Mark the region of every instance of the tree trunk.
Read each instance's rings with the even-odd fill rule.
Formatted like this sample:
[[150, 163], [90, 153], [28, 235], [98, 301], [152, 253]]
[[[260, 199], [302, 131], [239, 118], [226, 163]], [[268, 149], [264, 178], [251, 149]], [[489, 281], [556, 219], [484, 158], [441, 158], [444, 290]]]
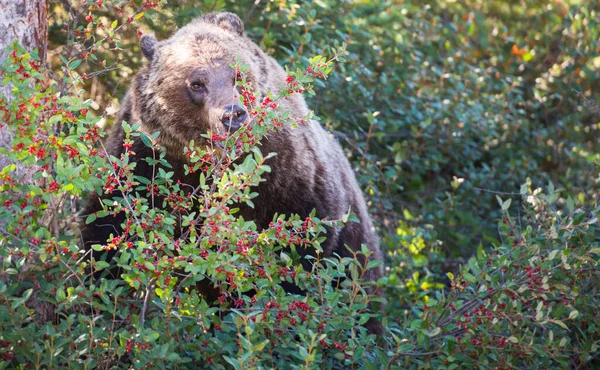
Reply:
[[2, 61], [7, 57], [6, 47], [16, 40], [27, 50], [32, 50], [37, 47], [39, 55], [43, 63], [45, 60], [47, 48], [47, 5], [45, 0], [0, 0], [0, 27], [3, 31], [0, 34], [0, 61]]
[[[8, 56], [8, 47], [16, 40], [25, 50], [30, 51], [37, 48], [41, 63], [45, 65], [47, 49], [47, 5], [46, 0], [0, 0], [0, 66]], [[40, 322], [50, 321], [54, 316], [54, 306], [50, 303], [38, 300], [37, 295], [40, 285], [34, 273], [29, 274], [26, 272], [21, 279], [30, 281], [35, 287], [34, 292], [29, 299], [27, 304], [34, 308], [36, 319]], [[34, 165], [26, 166], [16, 163], [14, 178], [21, 184], [32, 183], [33, 176], [40, 168]], [[9, 127], [0, 123], [0, 147], [10, 148], [13, 136]], [[0, 96], [4, 97], [6, 102], [10, 102], [12, 86], [0, 86]], [[6, 166], [12, 163], [6, 156], [0, 154], [0, 170]], [[0, 265], [2, 265], [2, 257], [0, 257]], [[28, 270], [24, 266], [22, 271]], [[1, 228], [4, 222], [0, 222]]]
[[[0, 64], [4, 62], [8, 54], [7, 47], [16, 39], [25, 50], [34, 50], [37, 46], [42, 65], [46, 61], [47, 43], [47, 5], [46, 0], [0, 0]], [[25, 183], [30, 182], [35, 169], [31, 168], [24, 168], [17, 166], [15, 177]], [[9, 148], [12, 140], [12, 135], [6, 126], [0, 127], [0, 147]], [[10, 101], [11, 95], [11, 86], [0, 86], [0, 94], [8, 101]], [[10, 163], [6, 157], [0, 155], [0, 169]]]

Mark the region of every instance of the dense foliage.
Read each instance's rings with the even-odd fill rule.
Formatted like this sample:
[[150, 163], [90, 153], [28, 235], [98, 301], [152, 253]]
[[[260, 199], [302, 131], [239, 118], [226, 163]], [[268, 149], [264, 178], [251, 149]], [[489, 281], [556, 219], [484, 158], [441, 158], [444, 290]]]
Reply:
[[[3, 83], [13, 85], [13, 95], [1, 98], [0, 117], [16, 135], [11, 148], [4, 151], [16, 164], [0, 171], [0, 368], [199, 368], [500, 368], [596, 368], [600, 362], [599, 274], [600, 244], [599, 203], [600, 121], [597, 92], [600, 63], [600, 5], [564, 1], [446, 1], [254, 1], [189, 3], [123, 2], [116, 0], [71, 4], [51, 1], [50, 38], [52, 53], [47, 65], [33, 52], [16, 46], [2, 68]], [[248, 35], [290, 69], [289, 90], [304, 91], [315, 114], [348, 150], [370, 205], [386, 255], [387, 277], [376, 283], [386, 290], [385, 314], [386, 338], [370, 337], [360, 325], [378, 313], [368, 311], [369, 296], [360, 277], [367, 268], [350, 259], [320, 259], [311, 272], [301, 270], [296, 253], [282, 252], [286, 246], [319, 248], [324, 227], [331, 222], [352, 222], [352, 215], [343, 221], [278, 217], [267, 230], [258, 230], [252, 221], [235, 218], [235, 202], [252, 202], [251, 188], [270, 167], [254, 146], [263, 134], [283, 124], [301, 124], [277, 110], [277, 97], [290, 91], [273, 92], [272, 103], [254, 102], [249, 90], [246, 103], [256, 111], [251, 127], [223, 140], [226, 150], [212, 153], [190, 143], [186, 151], [204, 186], [191, 197], [163, 170], [155, 182], [133, 176], [129, 155], [111, 159], [103, 149], [104, 127], [121, 123], [128, 134], [125, 146], [138, 134], [151, 146], [152, 138], [136, 131], [137, 122], [114, 122], [119, 99], [125, 94], [127, 83], [143, 62], [138, 45], [138, 33], [154, 31], [160, 40], [197, 15], [216, 10], [234, 11], [244, 19]], [[123, 192], [123, 196], [89, 219], [126, 212], [128, 237], [116, 237], [96, 249], [118, 249], [124, 279], [94, 282], [89, 272], [108, 268], [105, 262], [88, 263], [79, 245], [77, 214], [88, 192]], [[210, 281], [221, 289], [216, 305], [197, 295], [193, 287]], [[11, 176], [16, 166], [32, 166], [38, 171], [32, 184]], [[305, 296], [286, 295], [278, 283], [292, 281], [307, 290]], [[151, 200], [138, 197], [143, 188], [164, 199], [164, 207], [151, 208]], [[189, 232], [175, 238], [177, 227]], [[340, 286], [332, 282], [349, 275]]]

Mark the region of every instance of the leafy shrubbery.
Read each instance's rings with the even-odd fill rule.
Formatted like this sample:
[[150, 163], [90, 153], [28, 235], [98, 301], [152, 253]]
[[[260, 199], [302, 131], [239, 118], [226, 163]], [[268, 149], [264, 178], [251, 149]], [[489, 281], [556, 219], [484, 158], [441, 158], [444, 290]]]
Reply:
[[[385, 2], [352, 3], [322, 2], [297, 6], [292, 1], [253, 10], [246, 30], [277, 55], [304, 67], [289, 74], [295, 89], [313, 90], [312, 75], [305, 67], [328, 74], [331, 64], [307, 56], [331, 53], [324, 40], [346, 41], [349, 53], [324, 84], [317, 79], [312, 107], [345, 144], [350, 143], [387, 251], [388, 277], [377, 283], [386, 288], [386, 338], [369, 337], [361, 325], [370, 318], [369, 297], [360, 276], [367, 268], [350, 259], [317, 260], [312, 271], [301, 270], [297, 254], [282, 251], [287, 246], [318, 248], [326, 224], [353, 220], [277, 218], [267, 230], [257, 230], [252, 221], [236, 219], [234, 202], [251, 201], [250, 187], [269, 166], [254, 147], [255, 141], [278, 124], [297, 124], [267, 104], [251, 103], [264, 121], [223, 140], [227, 151], [210, 152], [190, 144], [186, 153], [204, 185], [192, 198], [163, 170], [154, 182], [133, 176], [129, 157], [109, 158], [103, 150], [100, 123], [111, 121], [85, 87], [93, 80], [114, 88], [119, 55], [135, 62], [135, 29], [143, 20], [160, 35], [162, 20], [185, 24], [198, 10], [165, 8], [152, 13], [158, 3], [126, 4], [108, 2], [73, 15], [80, 23], [66, 22], [70, 42], [48, 70], [34, 53], [16, 48], [3, 69], [4, 82], [14, 86], [12, 97], [3, 97], [0, 114], [16, 135], [8, 155], [19, 166], [30, 166], [38, 172], [30, 184], [13, 176], [15, 166], [5, 167], [0, 174], [0, 242], [0, 367], [87, 368], [118, 366], [169, 368], [225, 367], [316, 368], [546, 368], [593, 367], [598, 363], [600, 259], [597, 150], [592, 134], [597, 128], [591, 94], [598, 51], [597, 9], [559, 4], [547, 9], [533, 1], [521, 10], [481, 4], [472, 11], [454, 3], [436, 2], [442, 10], [408, 4], [388, 8]], [[88, 219], [126, 212], [128, 235], [94, 248], [118, 251], [124, 279], [93, 281], [88, 273], [109, 268], [105, 262], [89, 263], [78, 243], [77, 213], [87, 192], [123, 192], [124, 197]], [[195, 286], [209, 282], [219, 288], [216, 305], [197, 295]], [[166, 206], [154, 208], [136, 192], [151, 188]], [[307, 291], [303, 296], [285, 295], [279, 282], [293, 282]], [[541, 178], [568, 184], [567, 189], [555, 189], [551, 182], [544, 191], [534, 185]], [[123, 123], [127, 136], [124, 146], [138, 134], [135, 122]], [[243, 15], [252, 7], [242, 1], [227, 8]], [[57, 11], [52, 37], [60, 41], [61, 13]], [[511, 18], [537, 10], [534, 18]]]
[[[525, 202], [525, 211], [521, 217], [511, 217], [508, 213], [512, 198], [499, 199], [504, 216], [498, 227], [503, 244], [487, 253], [480, 249], [456, 277], [450, 273], [451, 287], [449, 292], [440, 291], [425, 297], [424, 303], [418, 305], [422, 311], [401, 334], [416, 334], [416, 341], [408, 341], [403, 345], [404, 352], [420, 350], [421, 361], [430, 361], [433, 368], [489, 367], [502, 369], [538, 366], [545, 368], [569, 368], [579, 364], [589, 364], [593, 357], [598, 355], [599, 319], [592, 311], [599, 303], [597, 283], [599, 275], [598, 264], [600, 252], [597, 236], [600, 229], [597, 216], [598, 208], [592, 211], [576, 208], [571, 199], [567, 210], [558, 213], [554, 205], [560, 194], [550, 183], [546, 195], [539, 189], [532, 190], [529, 183], [521, 188], [520, 196]], [[398, 358], [403, 356], [401, 349]]]

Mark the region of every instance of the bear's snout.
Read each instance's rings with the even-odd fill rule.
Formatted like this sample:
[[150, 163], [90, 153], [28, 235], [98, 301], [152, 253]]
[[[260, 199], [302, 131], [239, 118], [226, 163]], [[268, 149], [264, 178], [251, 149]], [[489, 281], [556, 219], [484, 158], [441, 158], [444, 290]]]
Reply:
[[226, 107], [221, 117], [221, 121], [226, 128], [234, 131], [241, 127], [241, 126], [245, 121], [247, 117], [247, 113], [246, 110], [238, 105], [231, 105]]

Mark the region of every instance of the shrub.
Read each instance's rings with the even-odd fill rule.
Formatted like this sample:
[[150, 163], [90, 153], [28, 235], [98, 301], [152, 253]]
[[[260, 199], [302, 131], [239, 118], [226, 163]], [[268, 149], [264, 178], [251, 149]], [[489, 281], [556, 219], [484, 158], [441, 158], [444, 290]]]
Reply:
[[[449, 291], [423, 293], [410, 318], [403, 328], [393, 334], [398, 346], [392, 359], [400, 367], [426, 367], [447, 369], [466, 368], [570, 368], [587, 365], [591, 369], [597, 364], [598, 348], [599, 320], [593, 309], [599, 304], [597, 283], [599, 275], [598, 206], [588, 209], [577, 207], [569, 197], [566, 209], [557, 211], [556, 202], [561, 192], [550, 183], [545, 194], [540, 188], [532, 189], [529, 183], [522, 186], [520, 193], [512, 194], [506, 199], [498, 198], [503, 214], [499, 227], [502, 243], [487, 253], [481, 249], [456, 276], [450, 272], [451, 287]], [[511, 216], [508, 211], [515, 196], [523, 199], [524, 213], [517, 217]]]
[[[387, 2], [342, 3], [325, 0], [308, 4], [237, 2], [226, 9], [248, 15], [247, 32], [282, 60], [290, 61], [290, 83], [315, 95], [311, 103], [323, 122], [349, 149], [376, 216], [387, 252], [388, 276], [376, 283], [387, 291], [385, 338], [374, 338], [360, 325], [374, 315], [367, 306], [378, 298], [367, 295], [360, 275], [373, 265], [359, 266], [355, 259], [316, 259], [311, 272], [301, 269], [294, 247], [318, 248], [327, 224], [353, 221], [277, 217], [267, 230], [258, 230], [251, 220], [237, 219], [234, 202], [252, 202], [251, 187], [269, 167], [255, 146], [260, 137], [277, 125], [299, 123], [257, 103], [257, 124], [224, 139], [224, 156], [189, 145], [190, 170], [202, 176], [204, 186], [190, 199], [167, 171], [160, 171], [155, 181], [134, 177], [128, 155], [111, 159], [102, 148], [103, 126], [114, 123], [105, 108], [112, 104], [110, 92], [139, 65], [136, 34], [142, 22], [160, 35], [214, 6], [210, 3], [192, 7], [166, 4], [156, 13], [157, 2], [95, 2], [68, 14], [58, 3], [51, 25], [51, 42], [65, 45], [47, 68], [34, 53], [16, 46], [2, 68], [3, 84], [13, 85], [13, 96], [1, 98], [0, 115], [16, 135], [10, 149], [3, 152], [15, 162], [0, 171], [0, 262], [0, 368], [108, 368], [112, 367], [157, 368], [492, 368], [594, 368], [598, 363], [598, 262], [600, 252], [597, 185], [597, 146], [591, 134], [597, 129], [592, 92], [597, 53], [597, 8], [530, 1], [513, 7], [476, 1], [474, 7], [436, 0], [431, 7], [409, 1], [397, 6]], [[92, 191], [124, 194], [87, 220], [126, 212], [128, 237], [116, 237], [95, 249], [118, 249], [122, 279], [93, 281], [89, 273], [111, 268], [105, 261], [89, 262], [79, 245], [77, 213], [84, 197]], [[197, 294], [196, 285], [209, 282], [220, 288], [216, 306]], [[152, 207], [136, 193], [149, 187], [165, 199], [165, 207]], [[118, 122], [128, 134], [124, 146], [138, 134], [151, 146], [152, 136], [136, 132], [136, 122]], [[13, 175], [17, 166], [30, 166], [38, 171], [31, 184]], [[306, 290], [304, 295], [286, 295], [278, 283], [293, 282]], [[565, 189], [539, 188], [540, 179], [568, 184]], [[329, 77], [328, 81], [314, 80], [307, 66]], [[338, 64], [312, 55], [345, 56]], [[326, 40], [333, 40], [337, 50], [330, 50]], [[132, 63], [119, 71], [122, 59]], [[175, 236], [179, 227], [188, 231], [182, 236]], [[157, 165], [161, 157], [146, 159]]]
[[[40, 84], [44, 77], [35, 54], [16, 48], [7, 62], [5, 77], [16, 89], [9, 103], [5, 101], [4, 117], [16, 134], [9, 157], [20, 165], [35, 165], [41, 169], [30, 184], [10, 178], [15, 165], [4, 168], [1, 218], [5, 221], [2, 286], [2, 337], [4, 366], [24, 364], [46, 367], [109, 367], [130, 364], [136, 367], [194, 367], [200, 364], [246, 368], [264, 363], [305, 365], [363, 361], [363, 352], [372, 353], [376, 340], [361, 326], [374, 314], [368, 311], [369, 302], [379, 300], [366, 294], [362, 274], [377, 264], [359, 265], [357, 258], [321, 258], [318, 252], [312, 271], [303, 271], [296, 248], [320, 248], [326, 226], [348, 221], [277, 216], [266, 230], [258, 230], [252, 221], [236, 217], [235, 203], [253, 204], [251, 188], [259, 183], [261, 174], [270, 170], [256, 144], [269, 131], [283, 125], [299, 125], [312, 117], [295, 118], [276, 109], [278, 101], [293, 93], [312, 92], [313, 76], [325, 77], [331, 70], [331, 62], [318, 55], [307, 69], [290, 72], [287, 87], [261, 101], [242, 77], [238, 83], [253, 118], [252, 123], [230, 135], [211, 139], [223, 142], [224, 150], [209, 150], [191, 143], [184, 150], [190, 162], [185, 173], [198, 173], [201, 185], [191, 194], [173, 179], [162, 150], [146, 160], [151, 166], [161, 165], [154, 180], [133, 176], [134, 163], [129, 161], [132, 138], [138, 136], [153, 149], [152, 139], [161, 133], [147, 135], [137, 131], [138, 124], [123, 123], [125, 152], [121, 158], [110, 157], [104, 149], [98, 124], [100, 118], [87, 114], [91, 103], [66, 90], [58, 96], [58, 83], [42, 91]], [[104, 202], [103, 210], [86, 216], [86, 224], [98, 218], [125, 214], [124, 234], [92, 247], [97, 250], [119, 250], [115, 265], [123, 270], [122, 279], [93, 281], [91, 275], [111, 267], [107, 261], [92, 261], [63, 223], [77, 229], [74, 209], [68, 203], [91, 190], [116, 196]], [[209, 283], [218, 289], [217, 305], [196, 293], [195, 285]], [[279, 283], [288, 281], [307, 291], [304, 295], [286, 295]], [[65, 70], [74, 75], [81, 59], [66, 62]], [[139, 196], [144, 189], [151, 194], [150, 200]]]

